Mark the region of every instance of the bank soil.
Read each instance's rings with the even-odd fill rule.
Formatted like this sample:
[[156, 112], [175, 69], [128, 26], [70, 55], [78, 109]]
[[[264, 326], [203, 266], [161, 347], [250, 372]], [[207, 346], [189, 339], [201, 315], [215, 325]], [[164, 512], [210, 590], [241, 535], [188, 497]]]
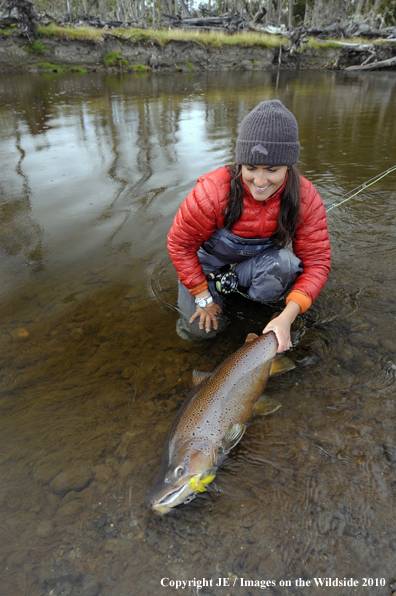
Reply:
[[[104, 35], [102, 40], [72, 40], [43, 38], [39, 44], [28, 44], [26, 39], [14, 35], [0, 37], [0, 72], [34, 72], [82, 69], [93, 72], [110, 71], [110, 72], [133, 71], [170, 72], [174, 71], [195, 72], [221, 70], [275, 70], [279, 68], [286, 69], [341, 69], [362, 64], [369, 59], [372, 52], [369, 45], [350, 47], [329, 45], [315, 48], [308, 46], [300, 53], [287, 51], [283, 46], [269, 48], [261, 46], [252, 46], [244, 47], [236, 45], [206, 46], [195, 40], [185, 41], [169, 41], [163, 46], [153, 39], [136, 42], [121, 39], [113, 35]], [[388, 60], [396, 56], [396, 46], [384, 45], [375, 49], [381, 60]]]

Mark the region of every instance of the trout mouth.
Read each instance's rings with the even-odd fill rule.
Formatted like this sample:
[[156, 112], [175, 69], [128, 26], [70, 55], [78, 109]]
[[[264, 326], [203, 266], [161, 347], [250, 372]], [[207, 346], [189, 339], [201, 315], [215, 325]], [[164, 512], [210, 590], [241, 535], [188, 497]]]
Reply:
[[165, 514], [172, 508], [180, 504], [186, 504], [192, 501], [198, 493], [206, 492], [207, 488], [207, 485], [211, 483], [215, 477], [215, 473], [210, 473], [193, 475], [182, 485], [168, 492], [162, 497], [157, 500], [153, 499], [149, 505], [153, 511], [161, 515]]
[[195, 496], [190, 487], [188, 482], [166, 494], [161, 498], [157, 500], [152, 500], [151, 507], [153, 511], [162, 515], [168, 512], [172, 508], [179, 504], [188, 502], [194, 498]]

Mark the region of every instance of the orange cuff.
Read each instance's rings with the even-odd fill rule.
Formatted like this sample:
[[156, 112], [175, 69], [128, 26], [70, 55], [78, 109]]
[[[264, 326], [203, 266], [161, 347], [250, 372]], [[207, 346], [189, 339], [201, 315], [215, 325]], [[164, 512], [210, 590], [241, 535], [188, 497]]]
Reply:
[[305, 312], [311, 306], [312, 302], [311, 298], [304, 293], [298, 290], [292, 290], [290, 294], [287, 296], [286, 301], [286, 305], [291, 300], [297, 303], [300, 307], [300, 314]]
[[208, 284], [206, 280], [199, 285], [193, 288], [189, 289], [189, 291], [190, 295], [194, 296], [207, 289], [208, 289]]

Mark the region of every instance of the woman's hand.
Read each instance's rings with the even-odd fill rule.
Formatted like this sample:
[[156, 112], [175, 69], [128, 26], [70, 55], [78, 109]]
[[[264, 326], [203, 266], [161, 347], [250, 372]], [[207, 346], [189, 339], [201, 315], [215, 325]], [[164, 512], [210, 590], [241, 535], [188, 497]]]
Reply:
[[278, 341], [278, 347], [277, 352], [279, 353], [288, 350], [292, 347], [291, 337], [290, 333], [291, 325], [299, 313], [300, 311], [300, 306], [294, 301], [290, 300], [283, 312], [279, 314], [276, 318], [271, 319], [262, 332], [266, 333], [270, 331], [274, 332]]
[[205, 329], [206, 333], [210, 333], [212, 322], [214, 330], [218, 329], [218, 322], [217, 317], [222, 311], [221, 307], [213, 301], [207, 306], [203, 308], [197, 305], [196, 311], [192, 317], [191, 317], [189, 322], [192, 323], [195, 319], [199, 317], [199, 329]]

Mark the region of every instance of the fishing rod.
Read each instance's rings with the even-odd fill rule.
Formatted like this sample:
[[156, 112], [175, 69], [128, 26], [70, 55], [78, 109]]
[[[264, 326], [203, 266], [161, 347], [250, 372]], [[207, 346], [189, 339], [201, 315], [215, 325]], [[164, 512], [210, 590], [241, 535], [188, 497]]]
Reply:
[[[390, 173], [396, 170], [396, 165], [392, 166], [392, 167], [364, 183], [341, 196], [340, 198], [333, 202], [330, 206], [325, 209], [327, 213], [332, 209], [348, 201], [357, 195], [363, 190], [367, 188], [380, 180]], [[351, 193], [355, 193], [350, 196], [347, 196]]]

